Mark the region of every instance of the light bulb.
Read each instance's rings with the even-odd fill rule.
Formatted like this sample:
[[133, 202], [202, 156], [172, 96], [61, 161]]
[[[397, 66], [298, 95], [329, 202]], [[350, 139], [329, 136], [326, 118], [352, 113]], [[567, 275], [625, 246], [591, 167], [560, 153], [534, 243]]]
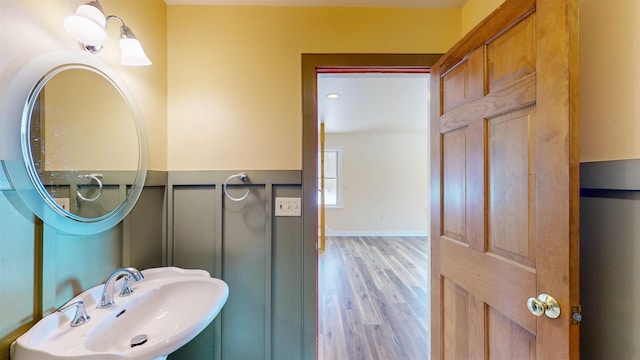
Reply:
[[121, 60], [121, 64], [129, 66], [147, 66], [153, 64], [150, 60], [146, 55], [140, 43], [137, 39], [133, 38], [120, 38]]
[[103, 12], [95, 6], [89, 4], [79, 5], [76, 14], [64, 17], [64, 26], [67, 32], [74, 38], [82, 43], [97, 46], [104, 45], [107, 41], [108, 37], [105, 29], [106, 23], [106, 18]]

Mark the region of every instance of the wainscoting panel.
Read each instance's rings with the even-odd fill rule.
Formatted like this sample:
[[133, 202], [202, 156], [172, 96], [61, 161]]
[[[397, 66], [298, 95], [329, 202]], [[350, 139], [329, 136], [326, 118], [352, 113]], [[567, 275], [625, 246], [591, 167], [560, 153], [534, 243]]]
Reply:
[[[302, 222], [300, 217], [273, 217], [273, 233], [271, 254], [272, 274], [271, 335], [273, 345], [272, 350], [272, 359], [303, 359], [303, 304], [304, 300], [303, 293], [303, 251]], [[296, 185], [273, 186], [273, 197], [301, 197], [301, 187]], [[315, 299], [311, 300], [315, 304]]]
[[227, 190], [232, 197], [239, 198], [249, 190], [248, 198], [235, 202], [225, 195], [223, 185], [226, 179], [241, 171], [204, 171], [170, 172], [168, 178], [168, 210], [166, 258], [168, 264], [185, 268], [198, 268], [207, 270], [215, 277], [221, 278], [229, 285], [230, 295], [221, 313], [214, 322], [190, 343], [169, 357], [171, 359], [216, 359], [235, 360], [302, 358], [302, 217], [280, 218], [273, 217], [274, 196], [301, 197], [301, 171], [246, 171], [248, 179], [245, 183], [233, 177], [229, 182]]
[[166, 235], [164, 230], [167, 176], [167, 171], [148, 171], [144, 188], [137, 203], [123, 222], [123, 266], [133, 266], [139, 269], [144, 269], [164, 266], [164, 247]]
[[264, 186], [254, 185], [233, 191], [241, 193], [249, 189], [249, 196], [243, 201], [233, 201], [223, 196], [222, 279], [230, 286], [230, 294], [222, 313], [222, 359], [263, 359], [267, 342], [269, 315], [267, 308], [270, 296], [271, 270], [267, 263], [270, 262], [271, 235], [266, 232], [266, 200]]
[[217, 196], [215, 186], [173, 186], [173, 235], [174, 239], [173, 246], [173, 261], [171, 265], [184, 268], [201, 269], [209, 271], [212, 276], [215, 272], [215, 246], [214, 242], [216, 232], [215, 219], [217, 214], [216, 205]]
[[640, 302], [640, 268], [637, 263], [640, 256], [640, 159], [635, 159], [584, 163], [580, 165], [581, 181], [580, 216], [580, 293], [583, 321], [580, 326], [581, 350], [581, 358], [586, 360], [607, 359], [640, 359], [640, 348], [637, 341], [640, 324], [640, 311], [637, 306]]
[[[178, 185], [172, 184], [169, 188], [172, 207], [168, 218], [172, 220], [171, 245], [167, 250], [171, 257], [170, 265], [185, 268], [207, 270], [213, 276], [220, 277], [216, 268], [217, 262], [216, 249], [220, 247], [216, 242], [219, 225], [215, 219], [220, 217], [220, 211], [217, 205], [220, 195], [214, 185]], [[207, 354], [203, 355], [203, 359], [214, 358], [214, 345], [218, 347], [215, 351], [219, 352], [219, 341], [213, 339], [220, 333], [214, 331], [216, 324], [211, 324], [195, 339], [172, 356], [171, 359], [190, 359], [199, 358], [200, 354], [208, 350]]]

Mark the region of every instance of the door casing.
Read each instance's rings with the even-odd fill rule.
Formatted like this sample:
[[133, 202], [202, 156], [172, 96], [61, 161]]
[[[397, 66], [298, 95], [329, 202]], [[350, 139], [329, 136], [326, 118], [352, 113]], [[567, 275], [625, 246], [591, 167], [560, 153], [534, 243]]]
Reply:
[[441, 54], [302, 54], [303, 122], [303, 168], [302, 172], [303, 204], [303, 256], [304, 306], [303, 343], [305, 359], [316, 359], [317, 319], [317, 188], [316, 184], [317, 178], [318, 125], [317, 112], [317, 73], [323, 69], [358, 68], [382, 68], [387, 67], [412, 69], [421, 68], [429, 68], [440, 58]]

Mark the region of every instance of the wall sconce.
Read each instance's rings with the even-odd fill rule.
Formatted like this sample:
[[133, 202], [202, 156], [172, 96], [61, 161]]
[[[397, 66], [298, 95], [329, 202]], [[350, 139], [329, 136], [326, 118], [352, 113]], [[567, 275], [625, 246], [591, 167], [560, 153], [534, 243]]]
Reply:
[[108, 38], [106, 31], [106, 26], [109, 20], [115, 19], [121, 23], [120, 36], [121, 64], [131, 66], [145, 66], [153, 64], [145, 53], [140, 43], [131, 30], [120, 17], [113, 15], [105, 16], [103, 9], [98, 0], [96, 0], [79, 6], [74, 15], [66, 16], [64, 20], [64, 27], [68, 33], [82, 44], [83, 48], [91, 53], [96, 55], [100, 54]]

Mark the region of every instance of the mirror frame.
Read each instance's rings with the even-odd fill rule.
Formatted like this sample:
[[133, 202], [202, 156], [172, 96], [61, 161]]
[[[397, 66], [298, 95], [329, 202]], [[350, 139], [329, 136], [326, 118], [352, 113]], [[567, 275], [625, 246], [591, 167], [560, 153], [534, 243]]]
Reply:
[[[65, 233], [83, 235], [99, 233], [108, 230], [122, 221], [135, 205], [142, 191], [146, 179], [148, 155], [147, 137], [143, 119], [132, 94], [118, 74], [106, 63], [96, 56], [80, 51], [69, 51], [61, 50], [41, 54], [14, 65], [14, 71], [0, 77], [2, 84], [0, 95], [2, 101], [0, 109], [0, 160], [4, 160], [6, 171], [13, 187], [26, 204], [45, 224]], [[96, 72], [109, 81], [123, 97], [129, 107], [137, 130], [138, 144], [138, 171], [124, 201], [112, 211], [102, 216], [94, 218], [81, 217], [62, 209], [45, 189], [38, 176], [32, 160], [29, 138], [32, 106], [47, 80], [59, 73], [70, 69], [84, 69]]]

